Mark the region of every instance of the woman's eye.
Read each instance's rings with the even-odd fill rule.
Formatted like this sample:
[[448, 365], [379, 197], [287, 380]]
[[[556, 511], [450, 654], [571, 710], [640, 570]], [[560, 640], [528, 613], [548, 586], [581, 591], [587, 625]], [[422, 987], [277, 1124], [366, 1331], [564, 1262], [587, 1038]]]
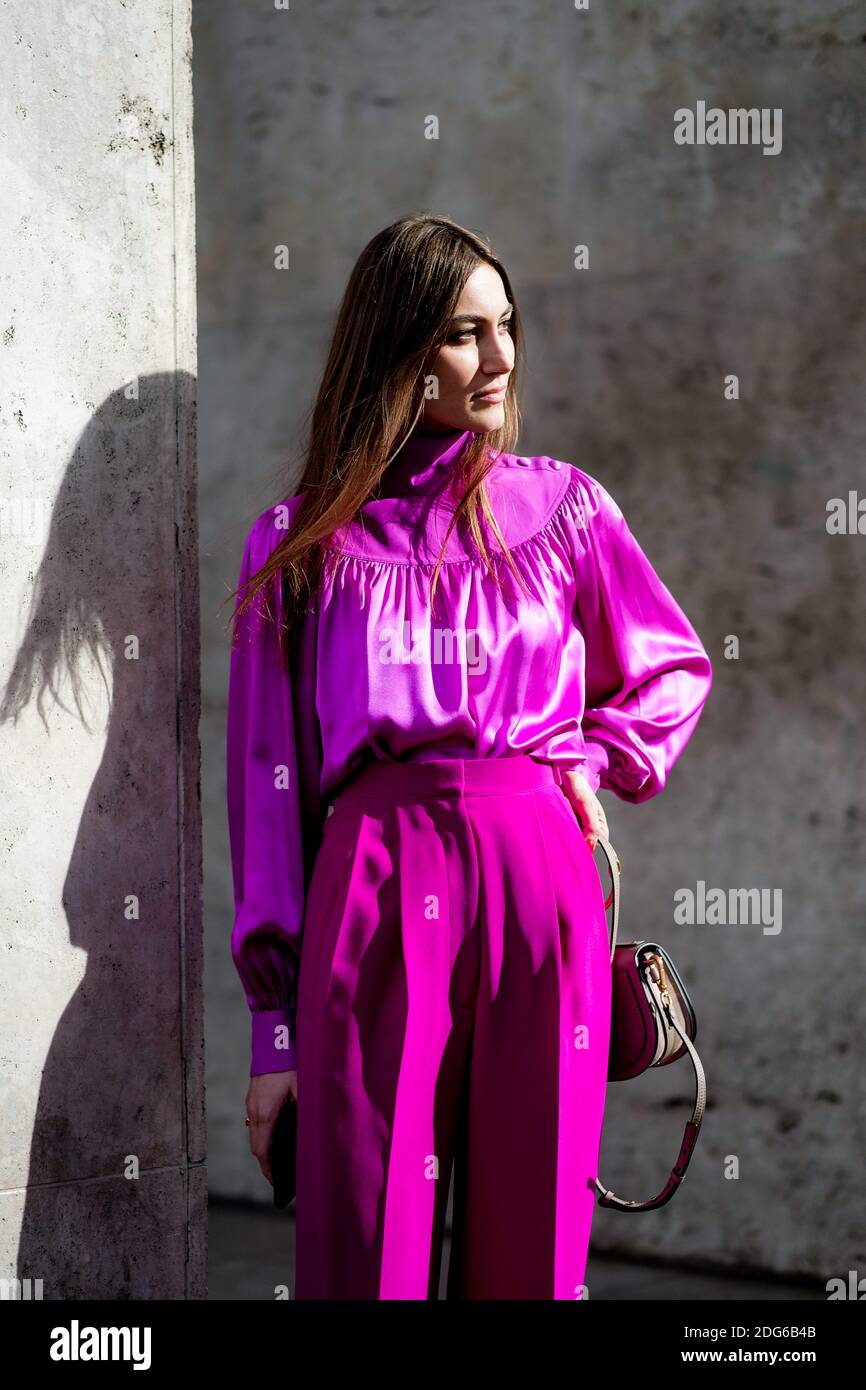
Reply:
[[[461, 333], [452, 336], [449, 340], [454, 343], [459, 343], [466, 342], [475, 336], [477, 330], [466, 330]], [[507, 333], [511, 333], [511, 320], [505, 320], [499, 326]]]

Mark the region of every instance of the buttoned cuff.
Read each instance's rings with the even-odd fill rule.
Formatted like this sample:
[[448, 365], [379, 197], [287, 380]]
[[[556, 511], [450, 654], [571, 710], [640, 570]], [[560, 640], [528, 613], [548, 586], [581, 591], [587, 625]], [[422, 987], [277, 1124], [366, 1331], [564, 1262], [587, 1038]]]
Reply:
[[[599, 745], [587, 745], [587, 758], [583, 760], [573, 759], [557, 760], [554, 766], [554, 777], [558, 784], [562, 786], [562, 771], [580, 771], [593, 793], [597, 793], [600, 782], [600, 770], [607, 767], [607, 758], [606, 751]], [[593, 749], [599, 749], [600, 756], [593, 756]]]
[[587, 756], [583, 771], [594, 793], [598, 792], [603, 775], [609, 770], [610, 760], [610, 750], [606, 744], [586, 738], [585, 745]]
[[297, 1061], [294, 1017], [289, 1009], [251, 1012], [251, 1027], [252, 1031], [250, 1076], [293, 1070], [297, 1070]]

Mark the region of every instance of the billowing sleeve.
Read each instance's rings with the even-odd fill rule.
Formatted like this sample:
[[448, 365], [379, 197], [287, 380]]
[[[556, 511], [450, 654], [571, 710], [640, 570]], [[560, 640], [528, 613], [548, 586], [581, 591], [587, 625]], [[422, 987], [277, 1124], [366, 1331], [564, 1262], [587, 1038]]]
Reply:
[[[277, 625], [283, 617], [281, 585], [274, 583], [259, 593], [241, 618], [230, 656], [226, 735], [226, 778], [228, 823], [234, 894], [234, 918], [230, 949], [251, 1013], [251, 1075], [297, 1069], [295, 1024], [306, 885], [316, 837], [321, 828], [318, 777], [322, 755], [316, 737], [313, 643], [307, 642], [294, 666], [281, 656]], [[275, 525], [277, 507], [257, 518], [246, 539], [239, 580], [241, 587], [262, 565], [286, 532]]]
[[628, 526], [618, 505], [600, 483], [580, 470], [575, 470], [577, 495], [575, 538], [577, 588], [575, 620], [579, 623], [585, 641], [585, 705], [582, 725], [587, 757], [582, 769], [594, 790], [609, 789], [631, 804], [645, 801], [662, 791], [670, 770], [691, 737], [711, 689], [712, 669], [709, 657], [688, 618], [654, 570]]

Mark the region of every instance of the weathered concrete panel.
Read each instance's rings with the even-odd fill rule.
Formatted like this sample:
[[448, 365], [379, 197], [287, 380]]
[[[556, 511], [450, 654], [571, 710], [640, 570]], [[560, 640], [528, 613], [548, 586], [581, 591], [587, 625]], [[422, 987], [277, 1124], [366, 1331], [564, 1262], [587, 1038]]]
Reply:
[[205, 1155], [201, 940], [197, 507], [195, 455], [195, 265], [189, 0], [102, 7], [77, 1], [60, 7], [6, 7], [0, 17], [0, 50], [5, 55], [0, 354], [0, 452], [3, 477], [0, 562], [5, 599], [0, 652], [0, 759], [4, 789], [0, 857], [4, 970], [0, 976], [0, 1195], [3, 1207], [0, 1278], [45, 1274], [47, 1297], [203, 1297], [204, 1288], [203, 1166]]

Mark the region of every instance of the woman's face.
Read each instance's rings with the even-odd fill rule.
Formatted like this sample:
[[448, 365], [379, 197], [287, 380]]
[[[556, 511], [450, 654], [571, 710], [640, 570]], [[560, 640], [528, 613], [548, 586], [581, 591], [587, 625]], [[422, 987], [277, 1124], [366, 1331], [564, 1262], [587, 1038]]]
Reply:
[[[505, 417], [504, 407], [505, 389], [514, 364], [515, 346], [510, 327], [512, 311], [500, 274], [488, 263], [481, 263], [467, 279], [450, 325], [447, 338], [432, 367], [438, 398], [426, 400], [420, 429], [432, 434], [469, 429], [483, 434], [502, 427]], [[481, 392], [492, 393], [486, 399]]]

